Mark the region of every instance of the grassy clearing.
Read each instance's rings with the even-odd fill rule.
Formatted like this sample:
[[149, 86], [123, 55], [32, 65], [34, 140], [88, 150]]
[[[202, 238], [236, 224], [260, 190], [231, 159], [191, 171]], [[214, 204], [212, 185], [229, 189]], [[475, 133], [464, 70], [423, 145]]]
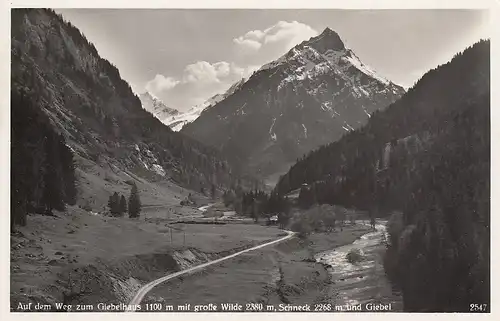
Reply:
[[[160, 270], [164, 267], [169, 269], [175, 267], [159, 262], [165, 254], [190, 248], [209, 254], [216, 254], [236, 248], [248, 246], [277, 238], [281, 231], [276, 228], [244, 224], [208, 225], [175, 225], [176, 230], [169, 228], [163, 220], [153, 223], [140, 219], [117, 218], [94, 215], [75, 206], [63, 213], [57, 212], [58, 217], [35, 215], [28, 216], [28, 225], [20, 228], [11, 237], [11, 301], [41, 300], [49, 296], [62, 299], [64, 277], [71, 271], [89, 266], [100, 267], [105, 270], [117, 270], [122, 275], [127, 275], [147, 281], [159, 274], [165, 274], [167, 270]], [[156, 268], [155, 274], [149, 273], [147, 266], [142, 266], [141, 259]], [[92, 297], [96, 300], [105, 300], [107, 294], [103, 293], [101, 299], [97, 293]]]
[[328, 273], [322, 265], [313, 261], [314, 254], [339, 246], [351, 243], [356, 239], [370, 230], [358, 225], [345, 227], [343, 231], [333, 232], [329, 234], [321, 233], [311, 234], [307, 240], [302, 240], [295, 238], [283, 243], [256, 251], [247, 253], [189, 276], [167, 282], [158, 286], [149, 293], [146, 302], [152, 302], [161, 301], [175, 306], [187, 303], [200, 304], [236, 302], [241, 304], [255, 302], [261, 302], [265, 304], [279, 304], [285, 301], [292, 303], [312, 303], [333, 299], [325, 286], [330, 282]]
[[142, 204], [146, 207], [149, 205], [156, 205], [169, 206], [173, 208], [177, 211], [181, 208], [179, 203], [184, 200], [190, 193], [200, 207], [210, 202], [206, 196], [205, 196], [179, 186], [173, 182], [165, 180], [159, 180], [155, 182], [145, 180], [135, 175], [131, 172], [122, 171], [111, 164], [97, 164], [87, 159], [76, 157], [79, 165], [76, 172], [78, 179], [78, 199], [77, 204], [95, 212], [103, 212], [107, 210], [107, 204], [109, 196], [116, 192], [124, 195], [128, 198], [131, 188], [130, 181], [134, 181], [138, 186]]

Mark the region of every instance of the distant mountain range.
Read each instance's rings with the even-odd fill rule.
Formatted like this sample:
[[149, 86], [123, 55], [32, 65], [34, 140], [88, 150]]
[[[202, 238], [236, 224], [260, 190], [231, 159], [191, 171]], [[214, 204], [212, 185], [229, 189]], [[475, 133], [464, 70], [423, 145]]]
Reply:
[[179, 114], [179, 111], [176, 109], [168, 107], [159, 99], [148, 92], [146, 92], [139, 95], [143, 108], [164, 123], [164, 120]]
[[151, 113], [163, 123], [175, 131], [180, 131], [184, 125], [192, 122], [198, 118], [203, 111], [213, 106], [234, 93], [245, 81], [245, 79], [241, 79], [241, 80], [233, 84], [228, 90], [223, 93], [214, 95], [202, 104], [194, 106], [185, 112], [181, 112], [176, 109], [168, 107], [158, 98], [153, 96], [151, 93], [147, 92], [139, 95], [143, 108]]
[[195, 121], [184, 126], [181, 132], [209, 145], [222, 150], [233, 162], [265, 177], [280, 172], [284, 172], [295, 160], [316, 147], [339, 139], [345, 134], [363, 125], [374, 111], [383, 109], [400, 97], [405, 92], [403, 88], [380, 76], [372, 69], [362, 63], [352, 50], [347, 48], [337, 33], [327, 28], [319, 35], [303, 42], [278, 59], [263, 66], [246, 81], [238, 85], [232, 93], [203, 112]]

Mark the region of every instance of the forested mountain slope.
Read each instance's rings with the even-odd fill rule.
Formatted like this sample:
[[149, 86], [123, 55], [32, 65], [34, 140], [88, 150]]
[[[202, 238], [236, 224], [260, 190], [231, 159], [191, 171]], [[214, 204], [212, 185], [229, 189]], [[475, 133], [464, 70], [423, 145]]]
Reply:
[[[122, 79], [116, 67], [100, 57], [96, 49], [79, 30], [53, 11], [45, 9], [13, 9], [12, 13], [11, 80], [13, 117], [31, 117], [26, 115], [35, 112], [37, 120], [44, 124], [27, 129], [30, 123], [22, 120], [13, 124], [13, 131], [37, 131], [13, 141], [13, 145], [25, 144], [34, 148], [23, 152], [35, 153], [38, 147], [43, 149], [37, 136], [43, 136], [42, 128], [59, 133], [77, 160], [77, 166], [87, 175], [89, 167], [107, 168], [110, 173], [120, 171], [131, 178], [135, 175], [152, 181], [169, 181], [198, 191], [204, 187], [229, 185], [234, 173], [228, 163], [217, 151], [181, 134], [174, 132], [142, 108], [139, 98], [135, 96], [127, 82]], [[25, 160], [13, 151], [12, 163], [17, 164]], [[37, 182], [29, 180], [25, 182], [28, 186], [36, 186]], [[35, 111], [23, 110], [27, 108], [42, 110], [44, 116]], [[13, 165], [13, 176], [18, 177], [17, 167]], [[29, 172], [39, 170], [34, 166]]]
[[405, 309], [411, 311], [469, 311], [469, 303], [489, 303], [490, 178], [490, 41], [481, 41], [454, 57], [452, 61], [426, 73], [413, 88], [385, 111], [375, 113], [365, 127], [347, 134], [339, 141], [322, 147], [301, 159], [281, 178], [275, 190], [284, 193], [298, 188], [304, 183], [310, 183], [313, 191], [311, 202], [315, 199], [321, 203], [341, 204], [377, 212], [380, 217], [394, 212], [389, 223], [390, 243], [386, 259], [386, 270], [403, 291]]

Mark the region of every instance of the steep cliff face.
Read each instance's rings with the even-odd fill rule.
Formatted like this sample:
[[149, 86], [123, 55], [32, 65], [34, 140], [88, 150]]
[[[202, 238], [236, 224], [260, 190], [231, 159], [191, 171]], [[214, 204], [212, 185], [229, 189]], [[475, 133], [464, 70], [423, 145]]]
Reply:
[[108, 61], [100, 57], [95, 47], [87, 41], [80, 31], [51, 10], [37, 9], [14, 9], [12, 13], [12, 90], [26, 92], [36, 105], [48, 115], [52, 124], [65, 138], [67, 143], [76, 155], [95, 164], [105, 164], [155, 180], [173, 180], [178, 183], [198, 190], [204, 186], [229, 184], [231, 170], [228, 164], [214, 149], [208, 148], [194, 140], [172, 131], [140, 106], [142, 102], [133, 93], [129, 85], [121, 78], [118, 70]]
[[193, 123], [185, 126], [182, 132], [207, 144], [217, 147], [235, 160], [266, 176], [275, 172], [304, 154], [320, 145], [337, 140], [345, 134], [365, 124], [373, 112], [386, 107], [404, 93], [404, 89], [379, 75], [361, 62], [351, 49], [346, 48], [338, 34], [328, 28], [321, 34], [296, 46], [279, 59], [263, 66], [232, 94], [205, 112]]

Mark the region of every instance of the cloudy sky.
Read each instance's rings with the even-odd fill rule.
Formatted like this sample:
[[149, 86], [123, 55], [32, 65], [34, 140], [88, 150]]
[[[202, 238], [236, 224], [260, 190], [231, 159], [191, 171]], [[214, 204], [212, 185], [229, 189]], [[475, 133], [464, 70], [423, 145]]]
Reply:
[[296, 44], [320, 33], [327, 27], [335, 30], [360, 59], [383, 76], [402, 86], [409, 87], [426, 71], [448, 61], [456, 53], [480, 39], [488, 37], [489, 19], [487, 11], [471, 10], [338, 10], [332, 9], [314, 10], [236, 10], [108, 9], [62, 9], [56, 10], [81, 30], [90, 41], [94, 43], [101, 56], [109, 60], [118, 67], [123, 78], [128, 81], [137, 93], [149, 91], [164, 101], [168, 106], [182, 110], [203, 102], [216, 93], [223, 92], [233, 83], [248, 76], [262, 65], [279, 57]]

